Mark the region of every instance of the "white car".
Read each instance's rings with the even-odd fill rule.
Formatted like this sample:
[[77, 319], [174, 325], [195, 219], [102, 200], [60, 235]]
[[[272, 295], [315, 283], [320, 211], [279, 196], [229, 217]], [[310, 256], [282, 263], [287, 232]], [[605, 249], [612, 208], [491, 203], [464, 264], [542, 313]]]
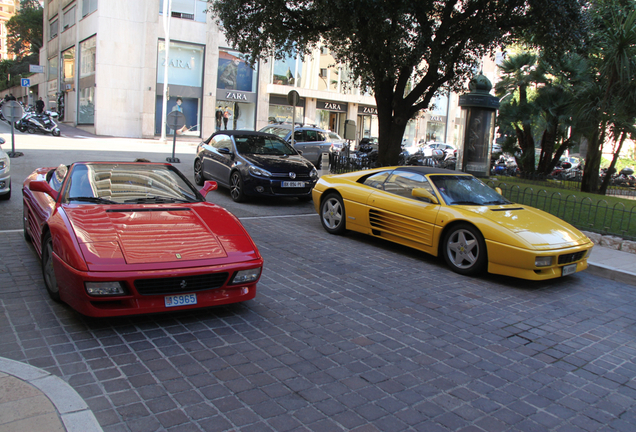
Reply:
[[[8, 155], [0, 148], [0, 200], [9, 200], [11, 195], [11, 189], [10, 166], [10, 159]], [[0, 145], [5, 142], [3, 138], [0, 138]]]

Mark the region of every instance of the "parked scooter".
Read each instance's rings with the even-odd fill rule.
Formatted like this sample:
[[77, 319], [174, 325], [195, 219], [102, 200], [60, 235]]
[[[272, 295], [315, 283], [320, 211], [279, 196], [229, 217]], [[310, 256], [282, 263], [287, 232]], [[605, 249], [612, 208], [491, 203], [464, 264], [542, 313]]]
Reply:
[[61, 132], [53, 118], [57, 117], [57, 113], [49, 111], [38, 114], [32, 111], [26, 112], [22, 119], [18, 120], [15, 125], [17, 129], [23, 132], [33, 133], [40, 132], [45, 134], [49, 133], [54, 136], [60, 136]]

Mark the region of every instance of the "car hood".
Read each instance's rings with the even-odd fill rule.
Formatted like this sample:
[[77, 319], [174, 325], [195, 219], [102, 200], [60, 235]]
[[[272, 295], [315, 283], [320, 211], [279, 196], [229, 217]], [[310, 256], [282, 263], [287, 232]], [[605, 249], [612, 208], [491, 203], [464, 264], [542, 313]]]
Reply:
[[89, 269], [93, 271], [108, 270], [113, 266], [136, 266], [135, 268], [153, 268], [188, 267], [240, 262], [258, 258], [259, 254], [250, 238], [236, 217], [220, 207], [210, 204], [199, 203], [192, 205], [111, 205], [87, 205], [65, 206], [64, 211], [75, 233], [81, 250]]
[[272, 172], [287, 172], [294, 169], [297, 172], [309, 172], [313, 167], [309, 161], [300, 155], [295, 155], [287, 157], [268, 155], [247, 154], [242, 156], [251, 163], [257, 166]]
[[513, 204], [497, 206], [484, 206], [473, 208], [471, 210], [512, 232], [529, 246], [538, 250], [571, 247], [589, 243], [589, 239], [577, 229], [560, 219], [540, 210], [522, 205]]

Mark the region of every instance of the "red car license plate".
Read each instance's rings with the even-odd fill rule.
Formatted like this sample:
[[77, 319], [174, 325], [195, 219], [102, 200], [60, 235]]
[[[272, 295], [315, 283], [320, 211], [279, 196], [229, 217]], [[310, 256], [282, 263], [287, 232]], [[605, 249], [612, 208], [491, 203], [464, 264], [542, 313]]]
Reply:
[[193, 293], [194, 294], [173, 295], [164, 297], [166, 307], [170, 307], [190, 305], [197, 304], [197, 296]]

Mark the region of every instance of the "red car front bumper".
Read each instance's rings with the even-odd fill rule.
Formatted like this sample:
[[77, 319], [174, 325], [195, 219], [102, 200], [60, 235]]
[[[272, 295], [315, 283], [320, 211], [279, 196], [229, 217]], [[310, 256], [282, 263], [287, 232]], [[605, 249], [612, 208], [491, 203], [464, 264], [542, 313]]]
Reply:
[[[238, 271], [262, 267], [263, 261], [257, 260], [235, 264], [180, 269], [126, 272], [89, 272], [79, 271], [66, 264], [54, 253], [54, 267], [61, 300], [83, 315], [94, 317], [104, 317], [158, 313], [210, 307], [251, 300], [255, 297], [257, 281], [244, 284], [228, 285], [234, 275]], [[136, 280], [157, 279], [158, 283], [167, 278], [186, 278], [227, 272], [228, 276], [222, 285], [211, 289], [188, 290], [144, 295], [140, 294], [134, 285]], [[125, 288], [127, 294], [114, 296], [93, 296], [86, 293], [85, 282], [106, 282], [109, 281], [119, 281]], [[182, 306], [166, 307], [164, 298], [168, 295], [189, 294], [196, 294], [197, 303]]]

